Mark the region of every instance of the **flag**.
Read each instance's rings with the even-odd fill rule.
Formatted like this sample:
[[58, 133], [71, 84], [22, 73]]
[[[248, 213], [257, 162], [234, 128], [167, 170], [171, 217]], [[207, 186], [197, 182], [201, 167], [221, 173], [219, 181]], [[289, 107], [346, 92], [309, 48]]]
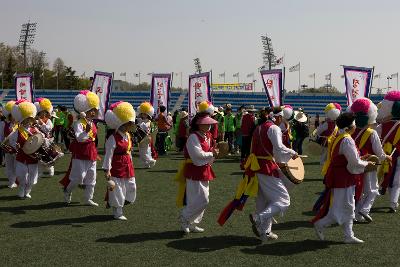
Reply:
[[393, 73], [395, 74], [391, 74], [391, 78], [393, 79], [394, 78], [398, 78], [398, 73]]
[[139, 77], [139, 73], [135, 73], [135, 77]]
[[351, 66], [343, 66], [344, 70], [345, 82], [347, 101], [348, 105], [350, 105], [357, 99], [362, 97], [369, 98], [370, 93], [373, 79], [374, 75], [373, 76], [374, 67], [370, 68]]
[[309, 78], [315, 78], [315, 73], [314, 73], [310, 75], [309, 74]]
[[254, 73], [249, 73], [248, 75], [247, 73], [247, 78], [254, 77]]
[[374, 75], [374, 78], [381, 78], [381, 73]]
[[276, 60], [276, 64], [279, 65], [283, 64], [284, 60], [284, 56], [281, 57]]
[[150, 76], [153, 75], [153, 72], [149, 72], [151, 73], [148, 73], [146, 74]]
[[330, 74], [325, 75], [325, 80], [331, 80], [331, 73], [328, 73]]
[[122, 72], [124, 73], [120, 73], [120, 76], [125, 76], [126, 78], [126, 72]]
[[219, 77], [225, 77], [225, 72], [220, 74], [219, 73]]
[[239, 72], [234, 74], [233, 73], [233, 77], [239, 77]]
[[293, 66], [289, 68], [289, 72], [300, 71], [300, 63], [298, 63], [298, 64]]
[[260, 72], [264, 86], [265, 91], [267, 95], [268, 100], [271, 107], [280, 106], [283, 104], [282, 100], [284, 88], [284, 76], [283, 69], [277, 69], [273, 70], [264, 70]]

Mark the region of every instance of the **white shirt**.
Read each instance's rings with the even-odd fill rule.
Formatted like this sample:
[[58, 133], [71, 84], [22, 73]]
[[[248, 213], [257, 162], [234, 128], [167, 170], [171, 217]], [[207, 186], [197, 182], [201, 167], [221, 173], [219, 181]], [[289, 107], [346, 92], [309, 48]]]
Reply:
[[[105, 170], [111, 170], [112, 166], [111, 165], [114, 152], [114, 151], [116, 147], [116, 143], [115, 138], [113, 133], [107, 140], [105, 146], [105, 151], [106, 151], [103, 162], [102, 168]], [[124, 141], [128, 141], [128, 135], [120, 131], [116, 132], [122, 136]]]
[[328, 130], [328, 122], [326, 121], [324, 122], [320, 125], [318, 127], [316, 133], [318, 136], [322, 136], [321, 135], [324, 131]]
[[[84, 142], [89, 139], [89, 136], [84, 127], [82, 123], [78, 120], [79, 121], [74, 122], [73, 126], [75, 134], [76, 140], [79, 142]], [[91, 125], [92, 125], [93, 122], [87, 122]]]
[[294, 150], [291, 149], [286, 147], [282, 142], [282, 133], [281, 128], [275, 125], [271, 125], [267, 131], [267, 135], [271, 142], [273, 146], [273, 157], [275, 158], [276, 162], [283, 163], [287, 163], [293, 156], [297, 154]]
[[[364, 173], [365, 168], [368, 164], [368, 162], [361, 159], [354, 141], [352, 138], [344, 138], [341, 142], [339, 150], [339, 155], [344, 155], [348, 163], [346, 167], [348, 171], [352, 174], [360, 174]], [[339, 134], [343, 133], [342, 129], [341, 131], [340, 129]]]
[[139, 123], [139, 127], [147, 134], [150, 134], [151, 127], [151, 123], [152, 122], [148, 121], [143, 120], [143, 121]]
[[[189, 155], [194, 165], [199, 166], [203, 166], [207, 164], [211, 164], [214, 160], [213, 152], [206, 152], [202, 149], [199, 138], [198, 138], [196, 134], [193, 133], [189, 135], [189, 136], [186, 143], [186, 147]], [[210, 143], [210, 139], [207, 140], [207, 142]]]
[[13, 147], [15, 149], [17, 149], [17, 144], [18, 134], [18, 130], [15, 130], [17, 131], [13, 131], [9, 136], [8, 139], [9, 145]]
[[45, 133], [45, 134], [49, 134], [52, 130], [53, 128], [53, 124], [51, 120], [49, 118], [45, 124], [38, 124], [39, 127], [41, 131]]

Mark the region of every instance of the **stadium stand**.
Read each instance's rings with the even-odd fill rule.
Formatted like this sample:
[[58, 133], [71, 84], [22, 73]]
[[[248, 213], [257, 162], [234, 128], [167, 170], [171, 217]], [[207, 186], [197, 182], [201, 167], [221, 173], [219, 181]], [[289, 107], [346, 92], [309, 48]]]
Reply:
[[[336, 102], [344, 107], [348, 106], [345, 94], [339, 95], [311, 94], [287, 94], [284, 98], [284, 103], [292, 105], [295, 108], [303, 108], [308, 114], [322, 114], [325, 106], [331, 102]], [[268, 102], [265, 93], [261, 92], [224, 92], [216, 91], [212, 93], [213, 102], [215, 106], [222, 106], [227, 103], [231, 103], [234, 109], [238, 108], [239, 106], [253, 104], [257, 108], [268, 106]], [[35, 89], [35, 97], [46, 97], [52, 100], [54, 106], [64, 105], [72, 109], [73, 100], [78, 91], [72, 90], [47, 90]], [[127, 101], [131, 103], [136, 107], [142, 102], [147, 100], [148, 101], [150, 97], [150, 91], [113, 91], [111, 95], [111, 103], [117, 100]], [[170, 97], [170, 104], [171, 110], [173, 109], [180, 96], [185, 93], [177, 91], [172, 91]], [[2, 92], [4, 96], [3, 102], [13, 99], [15, 99], [15, 90], [4, 90], [7, 92]], [[383, 95], [371, 95], [371, 99], [376, 103], [380, 102], [383, 98]], [[181, 105], [183, 107], [187, 107], [188, 103], [187, 94]]]

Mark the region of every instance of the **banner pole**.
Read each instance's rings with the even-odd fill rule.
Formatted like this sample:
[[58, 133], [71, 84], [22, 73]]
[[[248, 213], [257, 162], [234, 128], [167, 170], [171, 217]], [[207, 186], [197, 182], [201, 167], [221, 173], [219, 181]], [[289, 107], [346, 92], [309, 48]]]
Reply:
[[300, 74], [301, 66], [299, 61], [299, 80], [298, 93], [300, 93], [301, 83], [300, 78]]

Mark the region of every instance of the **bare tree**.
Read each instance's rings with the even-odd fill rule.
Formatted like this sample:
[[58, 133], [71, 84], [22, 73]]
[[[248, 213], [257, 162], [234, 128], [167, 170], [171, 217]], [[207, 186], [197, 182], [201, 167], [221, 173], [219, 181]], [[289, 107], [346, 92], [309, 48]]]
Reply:
[[264, 50], [262, 54], [264, 64], [264, 68], [268, 67], [269, 71], [270, 70], [277, 65], [276, 62], [276, 56], [275, 56], [272, 44], [272, 40], [266, 34], [265, 36], [261, 36], [263, 47]]

